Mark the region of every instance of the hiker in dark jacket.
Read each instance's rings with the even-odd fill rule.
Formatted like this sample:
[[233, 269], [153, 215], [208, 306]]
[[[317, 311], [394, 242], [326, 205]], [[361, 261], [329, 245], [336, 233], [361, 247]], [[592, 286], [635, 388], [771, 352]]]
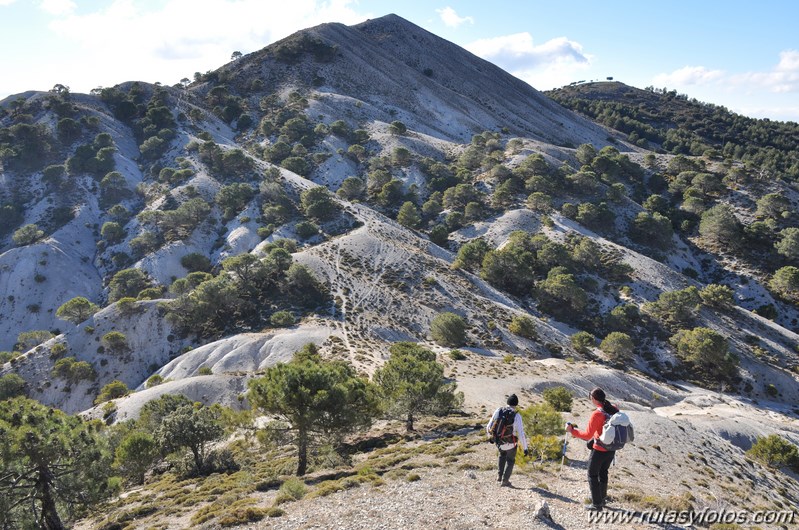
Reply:
[[526, 457], [529, 453], [528, 444], [523, 426], [522, 418], [515, 408], [518, 404], [518, 397], [512, 393], [507, 399], [507, 406], [497, 408], [486, 426], [486, 430], [492, 442], [496, 444], [498, 449], [498, 481], [502, 487], [511, 487], [510, 478], [514, 467], [517, 449], [520, 444]]
[[571, 424], [567, 424], [566, 429], [572, 436], [589, 441], [588, 446], [591, 451], [588, 462], [588, 477], [592, 503], [586, 509], [593, 511], [601, 511], [607, 501], [608, 472], [615, 455], [615, 451], [610, 451], [604, 448], [598, 440], [602, 432], [607, 416], [619, 412], [618, 408], [611, 404], [606, 398], [605, 393], [602, 389], [597, 387], [592, 390], [589, 397], [596, 408], [590, 416], [586, 430], [581, 431]]

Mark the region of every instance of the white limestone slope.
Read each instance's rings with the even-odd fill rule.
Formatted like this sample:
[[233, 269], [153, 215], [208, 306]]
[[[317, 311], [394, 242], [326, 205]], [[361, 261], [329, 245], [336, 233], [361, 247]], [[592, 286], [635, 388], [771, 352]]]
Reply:
[[[131, 388], [136, 388], [158, 369], [178, 354], [184, 343], [173, 336], [171, 327], [158, 310], [156, 301], [136, 302], [136, 309], [133, 314], [123, 315], [116, 304], [107, 307], [77, 326], [67, 324], [64, 333], [27, 352], [12, 363], [8, 363], [0, 369], [0, 375], [14, 371], [26, 381], [30, 397], [48, 405], [55, 406], [69, 413], [75, 413], [92, 407], [95, 398], [103, 386], [117, 379]], [[97, 375], [95, 381], [84, 381], [72, 386], [62, 379], [54, 377], [51, 372], [56, 360], [51, 354], [51, 347], [57, 343], [65, 344], [67, 351], [62, 357], [73, 357], [78, 361], [85, 361], [93, 365]], [[116, 331], [125, 335], [127, 346], [123, 351], [114, 352], [103, 346], [102, 337], [112, 331]]]
[[290, 361], [293, 353], [309, 343], [320, 345], [332, 334], [328, 327], [310, 324], [301, 324], [293, 328], [276, 330], [266, 333], [245, 333], [235, 335], [206, 344], [181, 355], [164, 366], [156, 372], [166, 379], [177, 380], [195, 376], [201, 367], [209, 368], [214, 374], [252, 372], [264, 369], [277, 363]]
[[95, 239], [91, 227], [97, 219], [96, 208], [85, 204], [73, 220], [49, 237], [34, 244], [10, 249], [0, 255], [0, 324], [0, 350], [11, 350], [19, 333], [23, 331], [63, 329], [65, 322], [56, 317], [55, 312], [60, 305], [78, 295], [99, 303], [102, 293], [102, 278], [90, 260], [95, 252]]

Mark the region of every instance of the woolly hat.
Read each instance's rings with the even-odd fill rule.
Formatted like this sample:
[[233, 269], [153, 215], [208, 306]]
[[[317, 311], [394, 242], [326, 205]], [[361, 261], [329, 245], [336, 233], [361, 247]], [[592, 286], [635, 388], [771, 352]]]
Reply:
[[516, 394], [511, 394], [507, 399], [507, 404], [510, 406], [517, 406], [519, 401], [518, 400], [518, 396], [517, 398]]

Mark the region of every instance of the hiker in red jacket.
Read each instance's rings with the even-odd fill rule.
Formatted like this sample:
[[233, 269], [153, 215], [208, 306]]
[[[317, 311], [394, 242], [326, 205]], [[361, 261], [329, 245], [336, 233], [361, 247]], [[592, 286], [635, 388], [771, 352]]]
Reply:
[[604, 448], [598, 440], [608, 415], [612, 415], [620, 411], [606, 399], [605, 393], [602, 389], [597, 387], [590, 392], [590, 398], [596, 408], [590, 416], [586, 430], [581, 431], [571, 424], [567, 424], [566, 429], [572, 436], [588, 441], [588, 447], [591, 451], [588, 462], [588, 477], [592, 503], [586, 508], [591, 511], [601, 511], [607, 501], [608, 471], [615, 455], [615, 451], [610, 451]]

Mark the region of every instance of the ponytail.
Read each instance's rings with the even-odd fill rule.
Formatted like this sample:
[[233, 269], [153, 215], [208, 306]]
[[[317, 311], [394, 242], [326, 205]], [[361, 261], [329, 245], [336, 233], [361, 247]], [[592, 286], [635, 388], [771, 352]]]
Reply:
[[613, 415], [619, 412], [619, 409], [612, 404], [606, 399], [603, 403], [602, 407], [604, 412], [609, 415]]
[[590, 392], [590, 397], [598, 402], [602, 404], [602, 408], [605, 413], [611, 415], [618, 413], [619, 409], [610, 403], [606, 398], [605, 392], [601, 388], [597, 387]]

